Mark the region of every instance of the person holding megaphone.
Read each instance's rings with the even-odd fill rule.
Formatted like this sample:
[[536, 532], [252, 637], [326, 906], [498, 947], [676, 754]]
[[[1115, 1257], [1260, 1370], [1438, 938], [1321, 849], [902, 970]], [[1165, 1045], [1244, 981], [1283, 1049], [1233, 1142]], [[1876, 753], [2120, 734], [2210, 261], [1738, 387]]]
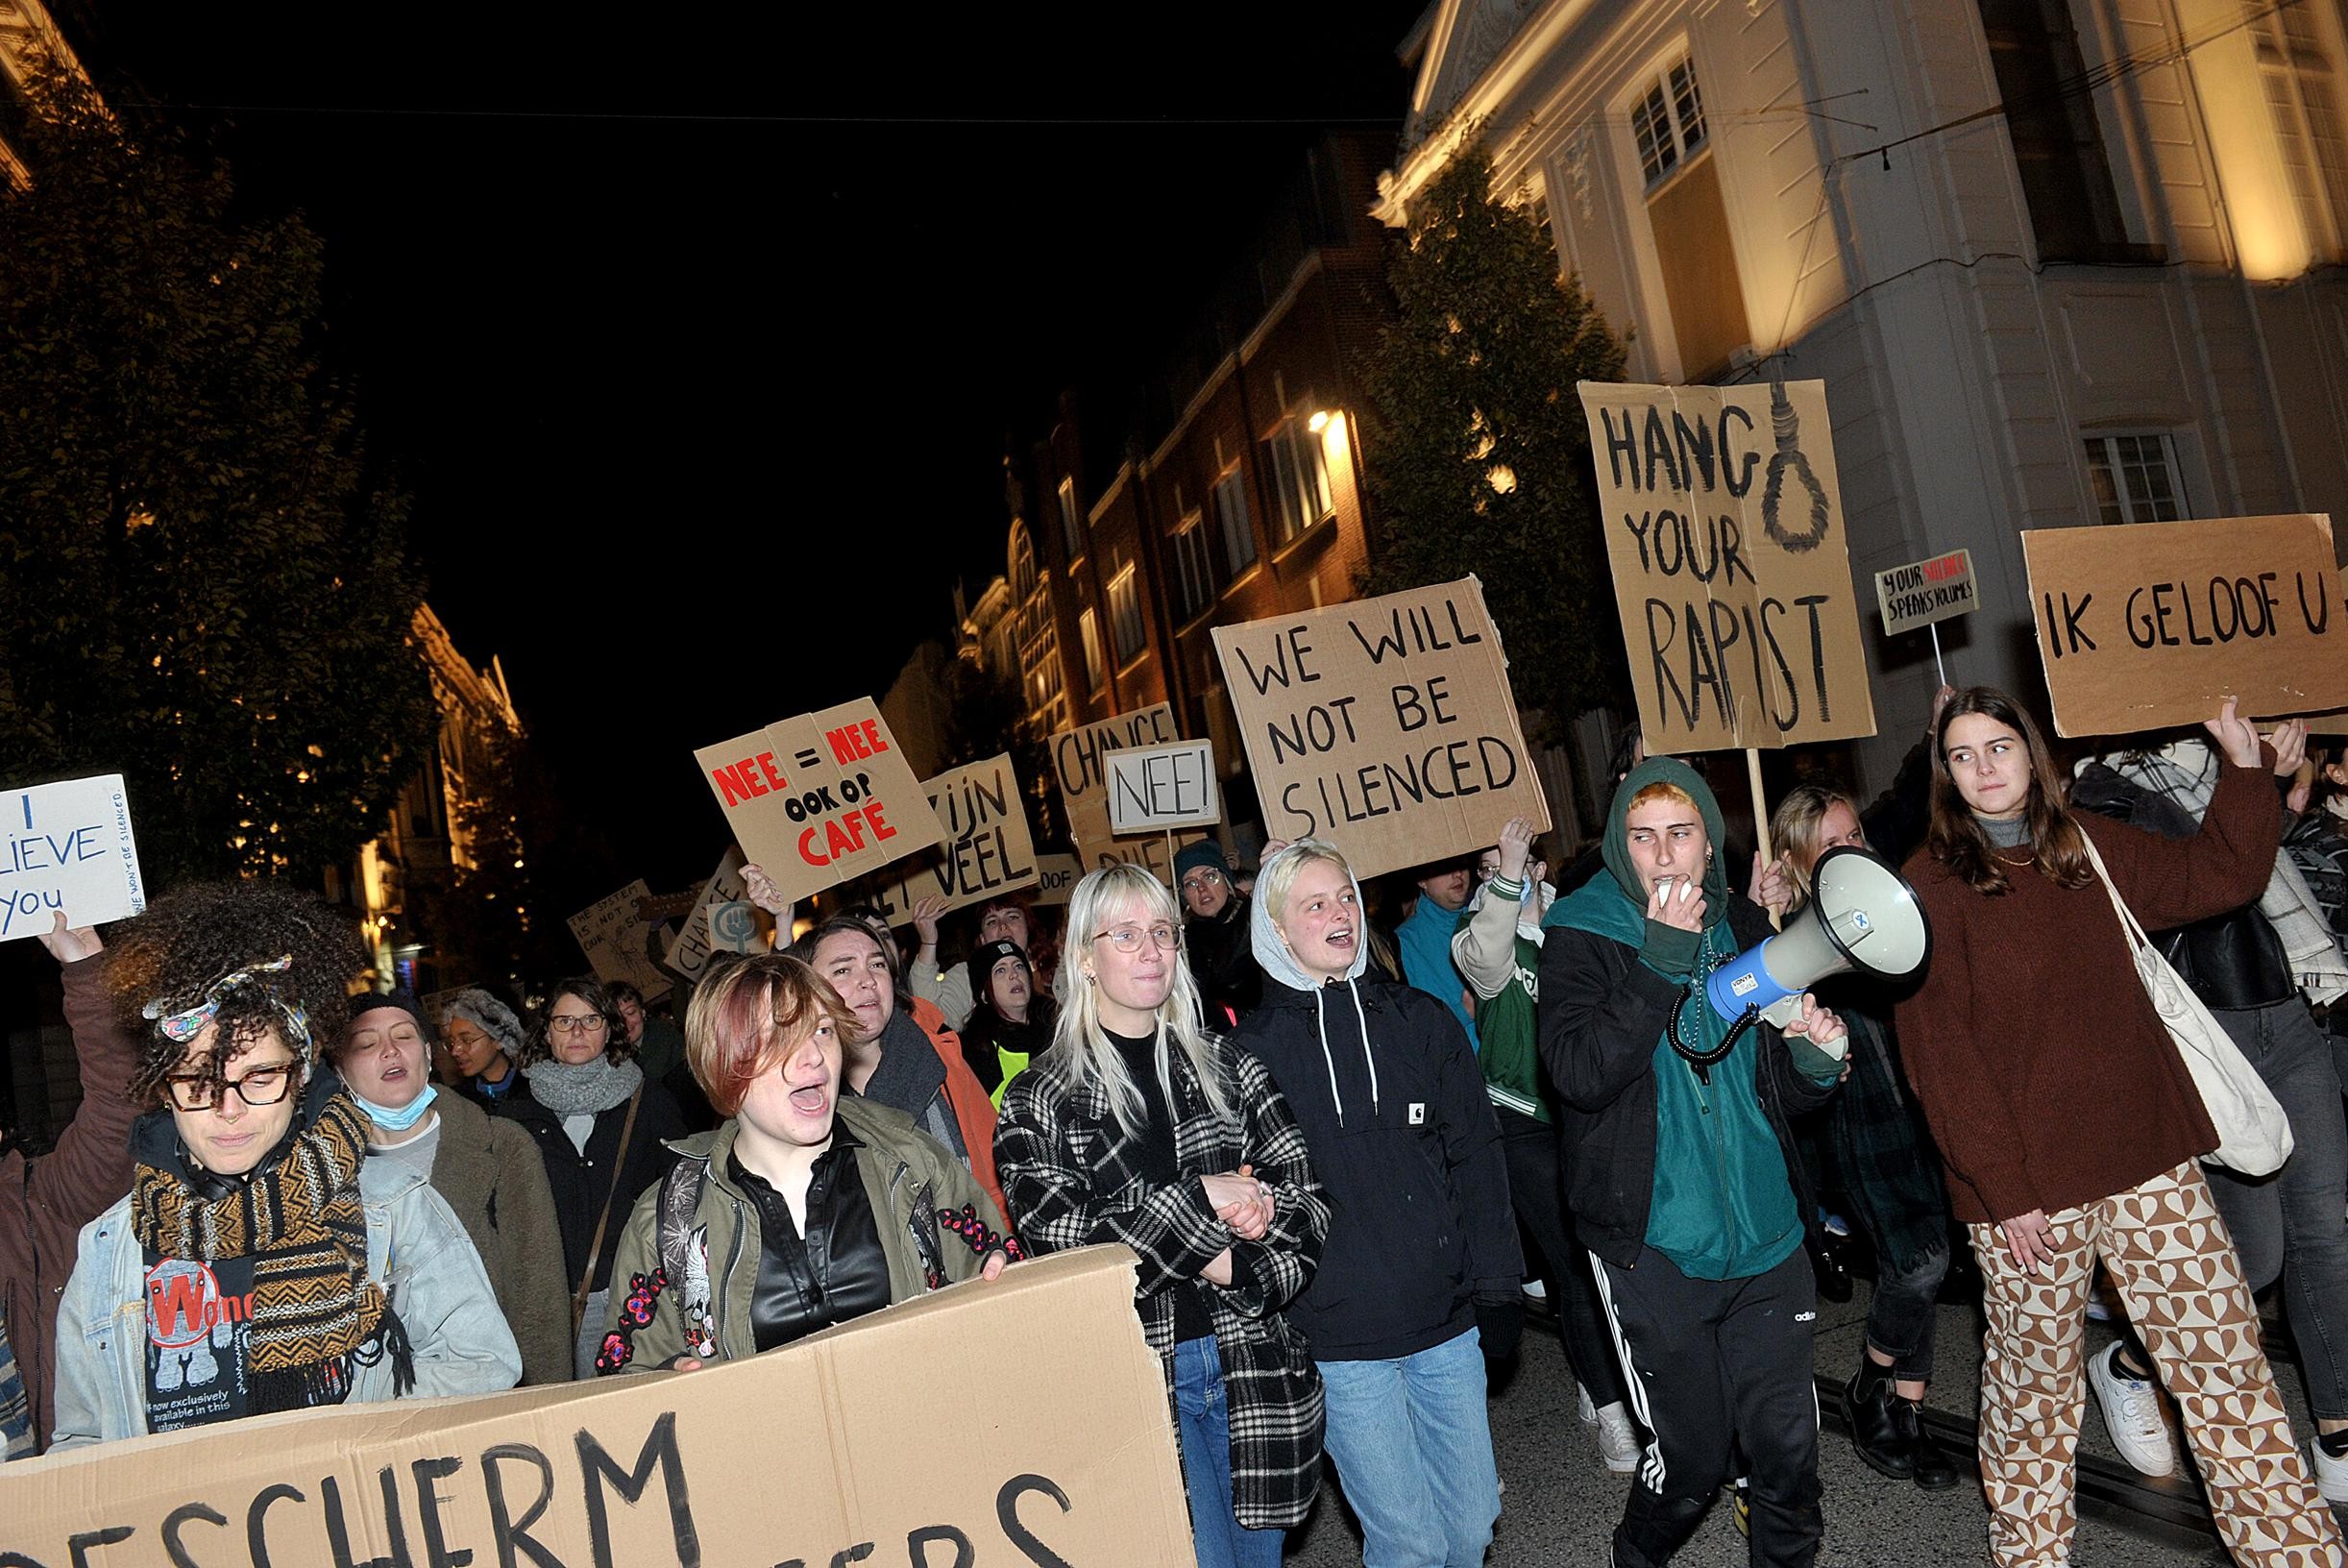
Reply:
[[1602, 847], [1605, 871], [1551, 907], [1539, 966], [1541, 1056], [1563, 1099], [1567, 1195], [1579, 1239], [1590, 1251], [1637, 1417], [1653, 1433], [1612, 1542], [1616, 1568], [1653, 1568], [1673, 1558], [1730, 1474], [1732, 1450], [1742, 1454], [1749, 1480], [1751, 1561], [1778, 1568], [1804, 1568], [1816, 1559], [1822, 1530], [1812, 1341], [1817, 1291], [1802, 1239], [1812, 1203], [1788, 1119], [1828, 1099], [1843, 1070], [1845, 1025], [1804, 992], [1786, 998], [1780, 1026], [1741, 1002], [1733, 1013], [1715, 1004], [1706, 982], [1772, 934], [1762, 909], [1729, 894], [1719, 851], [1723, 820], [1712, 792], [1687, 764], [1659, 756], [1639, 763], [1616, 789]]

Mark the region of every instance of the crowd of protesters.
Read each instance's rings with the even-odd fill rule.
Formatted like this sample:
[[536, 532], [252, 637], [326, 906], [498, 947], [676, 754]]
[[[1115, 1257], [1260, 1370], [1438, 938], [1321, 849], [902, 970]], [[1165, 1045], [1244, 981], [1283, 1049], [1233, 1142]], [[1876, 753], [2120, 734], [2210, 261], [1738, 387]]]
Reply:
[[[1486, 1402], [1532, 1308], [1553, 1319], [1599, 1464], [1630, 1478], [1611, 1561], [1667, 1563], [1726, 1493], [1757, 1564], [1810, 1564], [1825, 1534], [1812, 1336], [1829, 1237], [1847, 1231], [1874, 1283], [1857, 1360], [1837, 1373], [1855, 1455], [1882, 1476], [1943, 1492], [1964, 1472], [1922, 1416], [1944, 1295], [1976, 1276], [1985, 1328], [1976, 1461], [2000, 1565], [2067, 1561], [2080, 1416], [2091, 1393], [2122, 1455], [2151, 1475], [2175, 1469], [2172, 1406], [2233, 1560], [2264, 1568], [2343, 1562], [2332, 1504], [2348, 1499], [2348, 765], [2287, 723], [2263, 738], [2229, 705], [2201, 729], [2081, 758], [2067, 777], [2023, 707], [1996, 690], [1944, 691], [1894, 785], [1871, 804], [1822, 780], [1786, 791], [1747, 870], [1700, 767], [1623, 746], [1602, 828], [1553, 879], [1531, 823], [1511, 821], [1483, 851], [1362, 885], [1341, 842], [1266, 844], [1252, 877], [1211, 837], [1178, 849], [1170, 882], [1117, 865], [1079, 880], [1061, 919], [1017, 894], [964, 911], [847, 907], [803, 922], [756, 866], [748, 896], [778, 917], [775, 951], [716, 957], [672, 1021], [632, 987], [576, 975], [541, 985], [533, 1006], [481, 987], [417, 999], [364, 988], [356, 931], [322, 899], [266, 881], [182, 889], [103, 941], [63, 915], [40, 941], [61, 966], [82, 1108], [51, 1153], [0, 1150], [0, 1436], [7, 1458], [304, 1409], [735, 1360], [1040, 1253], [1114, 1240], [1138, 1256], [1135, 1309], [1162, 1366], [1202, 1565], [1275, 1564], [1331, 1469], [1376, 1567], [1481, 1563], [1504, 1512]], [[1822, 857], [1859, 850], [1902, 870], [1930, 926], [1930, 958], [1909, 982], [1823, 976], [1779, 1025], [1713, 1008], [1706, 980], [1818, 899]], [[2295, 1149], [2271, 1177], [2202, 1166], [2220, 1138], [2139, 976], [2124, 903], [2283, 1107]], [[2303, 1449], [2278, 1393], [2253, 1295], [2277, 1286], [2315, 1429]], [[2100, 1355], [2082, 1350], [2091, 1307], [2121, 1321]]]

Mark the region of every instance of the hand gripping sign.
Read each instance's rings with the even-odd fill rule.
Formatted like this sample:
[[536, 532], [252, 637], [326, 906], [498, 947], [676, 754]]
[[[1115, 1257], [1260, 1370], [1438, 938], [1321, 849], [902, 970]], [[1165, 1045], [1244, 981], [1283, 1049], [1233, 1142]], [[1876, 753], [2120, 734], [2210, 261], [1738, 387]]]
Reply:
[[796, 901], [944, 840], [946, 834], [871, 699], [860, 698], [820, 712], [800, 715], [697, 751], [696, 758], [747, 860], [762, 867], [786, 898]]

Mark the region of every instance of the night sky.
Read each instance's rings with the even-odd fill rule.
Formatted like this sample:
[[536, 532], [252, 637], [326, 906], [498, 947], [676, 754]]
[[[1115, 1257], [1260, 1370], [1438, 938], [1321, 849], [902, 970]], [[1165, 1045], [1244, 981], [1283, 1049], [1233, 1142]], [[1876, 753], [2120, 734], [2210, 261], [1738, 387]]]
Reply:
[[519, 707], [575, 810], [600, 826], [621, 868], [667, 890], [706, 875], [725, 838], [690, 750], [788, 714], [884, 689], [916, 640], [947, 629], [956, 576], [980, 583], [1003, 567], [1002, 453], [1040, 434], [1061, 385], [1114, 408], [1148, 372], [1321, 129], [1399, 129], [1410, 84], [1394, 52], [1422, 4], [988, 7], [938, 19], [895, 8], [477, 6], [414, 9], [100, 0], [87, 61], [117, 99], [151, 98], [226, 153], [255, 211], [301, 210], [329, 240], [330, 364], [355, 380], [373, 455], [393, 462], [417, 502], [414, 542], [434, 605], [472, 662], [501, 656]]

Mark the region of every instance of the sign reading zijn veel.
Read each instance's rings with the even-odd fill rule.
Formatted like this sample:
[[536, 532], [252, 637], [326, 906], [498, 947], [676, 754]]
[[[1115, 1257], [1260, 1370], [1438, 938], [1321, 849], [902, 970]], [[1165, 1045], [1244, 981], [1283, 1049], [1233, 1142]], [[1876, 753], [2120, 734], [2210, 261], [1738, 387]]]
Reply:
[[670, 979], [652, 955], [660, 927], [643, 919], [638, 903], [650, 895], [648, 884], [640, 878], [570, 918], [569, 924], [597, 978], [607, 983], [625, 981], [635, 986], [648, 1003], [661, 998], [673, 988]]
[[795, 901], [937, 844], [947, 837], [873, 701], [864, 698], [786, 720], [697, 751], [695, 756], [748, 862], [760, 866], [784, 895]]
[[[1162, 830], [1154, 830], [1136, 836], [1118, 836], [1111, 824], [1106, 760], [1116, 751], [1166, 745], [1180, 739], [1171, 704], [1162, 702], [1057, 733], [1051, 739], [1053, 769], [1079, 858], [1088, 870], [1123, 863], [1139, 864], [1164, 881], [1171, 878], [1172, 867]], [[1177, 847], [1200, 834], [1177, 834]]]
[[1980, 604], [1969, 551], [1961, 549], [1941, 555], [1877, 572], [1874, 578], [1885, 635], [1896, 635], [1972, 612]]
[[51, 931], [56, 914], [62, 911], [73, 927], [87, 927], [143, 913], [146, 899], [122, 774], [110, 774], [12, 790], [0, 796], [0, 940], [14, 940]]
[[2247, 717], [2274, 718], [2348, 708], [2348, 615], [2328, 516], [2291, 515], [2027, 530], [2021, 534], [2037, 630], [2057, 729], [2065, 737], [2127, 733], [2205, 720], [2230, 696]]
[[1112, 830], [1120, 835], [1161, 832], [1173, 828], [1210, 826], [1223, 820], [1212, 744], [1201, 740], [1110, 753], [1106, 783]]
[[1284, 840], [1322, 835], [1341, 843], [1357, 873], [1365, 877], [1492, 845], [1507, 820], [1521, 815], [1545, 831], [1551, 819], [1522, 735], [1498, 634], [1486, 612], [1480, 582], [1474, 577], [1212, 631], [1270, 837]]
[[934, 775], [922, 785], [930, 805], [947, 830], [945, 840], [932, 849], [894, 865], [871, 882], [869, 899], [894, 925], [912, 920], [914, 904], [929, 896], [942, 897], [946, 913], [1033, 885], [1039, 872], [1020, 787], [1007, 753]]
[[1875, 731], [1823, 387], [1818, 380], [1726, 387], [1641, 385], [1579, 382], [1596, 467], [1602, 518], [1646, 747], [1651, 754], [1744, 747], [1773, 747], [1869, 735]]

